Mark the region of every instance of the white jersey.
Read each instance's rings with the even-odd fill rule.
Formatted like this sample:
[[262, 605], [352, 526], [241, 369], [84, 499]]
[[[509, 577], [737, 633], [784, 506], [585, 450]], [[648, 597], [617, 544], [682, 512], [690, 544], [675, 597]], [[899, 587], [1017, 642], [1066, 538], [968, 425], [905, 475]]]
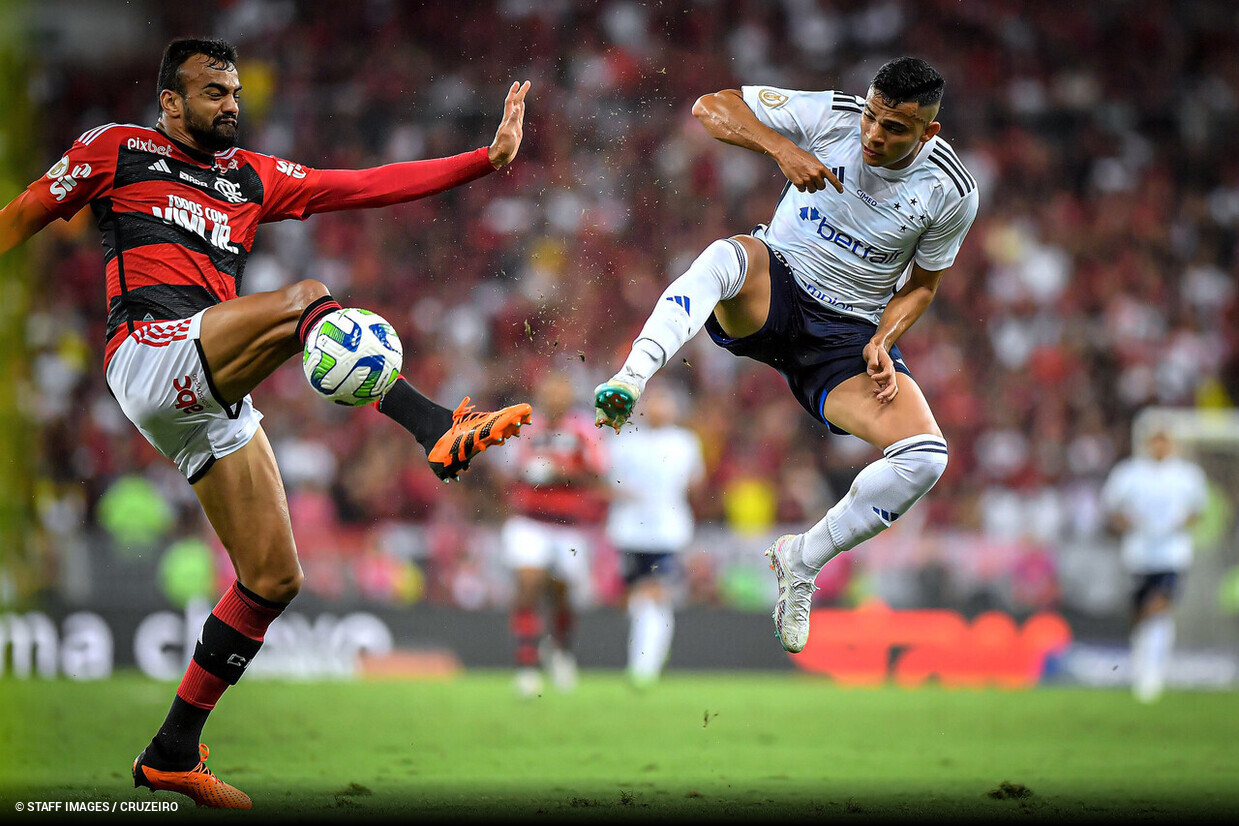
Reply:
[[976, 183], [948, 143], [936, 135], [926, 142], [908, 167], [897, 170], [868, 166], [863, 159], [859, 129], [864, 98], [836, 91], [800, 91], [744, 85], [742, 95], [759, 120], [820, 159], [844, 185], [842, 194], [831, 186], [814, 193], [800, 191], [787, 184], [768, 227], [753, 233], [786, 258], [799, 285], [812, 297], [836, 311], [877, 323], [899, 282], [913, 262], [932, 272], [950, 267], [979, 209]]
[[607, 534], [612, 543], [621, 550], [655, 552], [677, 552], [693, 538], [694, 520], [688, 497], [689, 488], [704, 476], [704, 461], [700, 439], [693, 431], [676, 425], [656, 428], [639, 426], [621, 431], [612, 443], [610, 468], [607, 474], [613, 493], [607, 520]]
[[1121, 460], [1112, 470], [1101, 490], [1101, 504], [1109, 512], [1125, 515], [1132, 526], [1122, 538], [1122, 559], [1130, 571], [1138, 573], [1182, 570], [1190, 564], [1192, 553], [1190, 529], [1186, 526], [1191, 517], [1202, 512], [1207, 502], [1207, 482], [1203, 472], [1196, 464], [1181, 458], [1171, 457], [1161, 460], [1141, 456]]

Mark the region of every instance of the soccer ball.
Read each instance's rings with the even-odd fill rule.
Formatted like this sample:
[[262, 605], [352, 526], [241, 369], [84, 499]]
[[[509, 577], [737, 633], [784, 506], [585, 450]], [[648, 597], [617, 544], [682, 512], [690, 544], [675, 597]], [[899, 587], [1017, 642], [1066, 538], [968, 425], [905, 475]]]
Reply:
[[358, 406], [378, 401], [397, 379], [402, 366], [402, 345], [393, 327], [381, 316], [361, 308], [343, 308], [329, 313], [316, 324], [307, 337], [303, 353], [303, 370], [308, 381], [316, 391], [337, 404], [349, 406]]

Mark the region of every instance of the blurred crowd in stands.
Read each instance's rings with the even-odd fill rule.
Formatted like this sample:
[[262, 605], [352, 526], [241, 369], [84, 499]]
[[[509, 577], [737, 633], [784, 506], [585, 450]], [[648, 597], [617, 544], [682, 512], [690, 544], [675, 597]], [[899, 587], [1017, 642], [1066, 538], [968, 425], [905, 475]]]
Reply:
[[[140, 33], [101, 55], [47, 38], [29, 59], [42, 156], [33, 159], [29, 178], [39, 175], [86, 129], [115, 120], [154, 124], [157, 59], [166, 40], [184, 34], [226, 36], [240, 48], [243, 146], [320, 168], [357, 167], [463, 152], [490, 143], [511, 81], [531, 79], [524, 145], [510, 169], [450, 192], [397, 208], [325, 215], [261, 228], [242, 291], [261, 291], [304, 277], [322, 279], [342, 302], [379, 311], [401, 331], [409, 380], [449, 408], [467, 394], [482, 408], [529, 399], [540, 375], [568, 372], [588, 410], [594, 385], [614, 372], [660, 291], [710, 242], [767, 220], [784, 182], [772, 161], [709, 139], [689, 112], [698, 95], [746, 84], [865, 93], [872, 74], [888, 58], [911, 53], [928, 59], [948, 78], [941, 129], [980, 184], [981, 212], [933, 307], [899, 343], [951, 443], [951, 466], [915, 516], [839, 563], [824, 598], [843, 599], [882, 564], [914, 568], [912, 601], [933, 602], [935, 575], [1003, 579], [1015, 607], [1057, 607], [1063, 599], [1062, 548], [1100, 543], [1096, 491], [1111, 465], [1129, 450], [1132, 417], [1145, 406], [1230, 407], [1239, 393], [1238, 303], [1239, 161], [1230, 147], [1239, 114], [1239, 7], [1226, 2], [961, 0], [674, 0], [299, 3], [238, 0], [213, 4], [135, 4]], [[505, 502], [484, 454], [459, 486], [440, 485], [415, 441], [373, 409], [345, 410], [315, 398], [293, 362], [253, 394], [282, 466], [311, 595], [451, 601], [469, 608], [502, 603], [506, 594], [493, 543]], [[88, 213], [40, 238], [30, 306], [31, 417], [40, 424], [36, 493], [49, 582], [65, 577], [73, 548], [158, 559], [185, 536], [213, 545], [187, 485], [124, 419], [102, 382], [104, 299], [99, 241]], [[765, 576], [758, 568], [767, 533], [818, 518], [872, 456], [856, 439], [832, 436], [804, 415], [773, 370], [726, 355], [701, 334], [655, 380], [680, 387], [707, 451], [709, 484], [698, 504], [703, 537], [693, 555], [688, 600], [768, 606]], [[613, 578], [599, 575], [599, 601], [614, 597]]]

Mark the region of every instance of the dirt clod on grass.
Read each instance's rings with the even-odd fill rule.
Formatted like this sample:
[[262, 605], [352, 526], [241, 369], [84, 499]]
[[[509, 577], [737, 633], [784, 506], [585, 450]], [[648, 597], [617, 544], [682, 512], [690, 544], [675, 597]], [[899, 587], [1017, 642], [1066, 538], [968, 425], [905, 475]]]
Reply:
[[1025, 799], [1031, 797], [1033, 793], [1032, 790], [1020, 783], [1013, 783], [1009, 781], [1002, 781], [998, 787], [988, 792], [988, 796], [994, 799]]

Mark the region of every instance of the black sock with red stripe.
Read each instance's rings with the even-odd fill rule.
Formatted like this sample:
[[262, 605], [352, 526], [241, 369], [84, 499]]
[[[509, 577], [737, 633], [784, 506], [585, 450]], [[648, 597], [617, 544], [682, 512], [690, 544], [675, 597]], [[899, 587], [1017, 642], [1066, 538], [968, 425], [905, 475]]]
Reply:
[[572, 644], [572, 633], [575, 627], [576, 616], [572, 606], [560, 606], [554, 612], [552, 624], [552, 638], [559, 649], [563, 651], [570, 651]]
[[409, 431], [429, 454], [440, 437], [452, 427], [453, 420], [452, 412], [427, 398], [400, 376], [376, 405], [377, 409]]
[[515, 608], [510, 615], [510, 628], [515, 646], [515, 662], [518, 668], [536, 668], [539, 664], [539, 645], [543, 632], [543, 621], [541, 616], [536, 610], [528, 608]]
[[332, 297], [328, 295], [311, 302], [303, 311], [296, 328], [296, 334], [303, 347], [308, 336], [318, 322], [326, 315], [336, 310], [341, 309], [341, 305]]
[[237, 682], [262, 645], [267, 628], [283, 611], [287, 604], [267, 601], [235, 581], [205, 621], [191, 661], [179, 686], [166, 719], [146, 750], [143, 763], [153, 769], [167, 771], [188, 771], [198, 764], [200, 736], [207, 718], [226, 689]]

